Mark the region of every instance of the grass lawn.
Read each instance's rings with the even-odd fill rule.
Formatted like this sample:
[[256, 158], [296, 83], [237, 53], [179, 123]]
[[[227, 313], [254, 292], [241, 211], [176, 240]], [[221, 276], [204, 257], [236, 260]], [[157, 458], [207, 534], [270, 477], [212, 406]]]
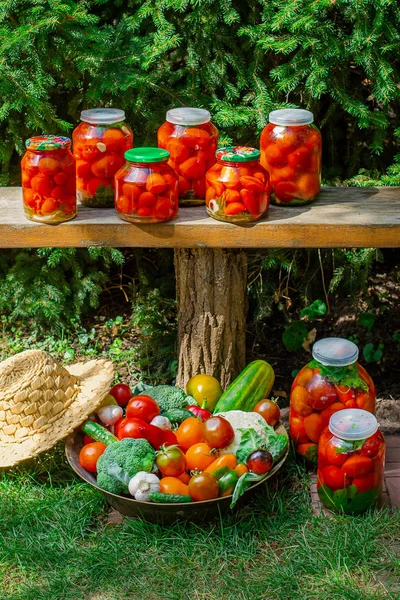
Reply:
[[313, 516], [308, 491], [308, 477], [303, 467], [291, 459], [268, 489], [260, 494], [245, 508], [228, 517], [199, 526], [192, 524], [165, 527], [127, 519], [122, 525], [110, 526], [107, 522], [108, 508], [100, 493], [77, 480], [63, 460], [61, 447], [32, 470], [9, 473], [0, 480], [0, 600], [287, 600], [363, 600], [400, 597], [400, 515], [384, 510], [372, 510], [366, 515], [355, 517], [338, 516], [331, 519]]

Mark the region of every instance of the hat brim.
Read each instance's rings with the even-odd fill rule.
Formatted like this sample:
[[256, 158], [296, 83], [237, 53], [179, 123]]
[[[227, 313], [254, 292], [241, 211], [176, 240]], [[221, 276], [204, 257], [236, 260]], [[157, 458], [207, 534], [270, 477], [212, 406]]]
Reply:
[[68, 372], [79, 379], [79, 392], [71, 404], [63, 411], [51, 427], [40, 433], [33, 433], [28, 437], [19, 441], [12, 438], [12, 441], [0, 440], [0, 468], [13, 466], [22, 461], [30, 459], [51, 448], [84, 422], [90, 414], [94, 412], [108, 393], [114, 376], [114, 370], [112, 362], [102, 359], [97, 359], [84, 363], [79, 363], [64, 367]]

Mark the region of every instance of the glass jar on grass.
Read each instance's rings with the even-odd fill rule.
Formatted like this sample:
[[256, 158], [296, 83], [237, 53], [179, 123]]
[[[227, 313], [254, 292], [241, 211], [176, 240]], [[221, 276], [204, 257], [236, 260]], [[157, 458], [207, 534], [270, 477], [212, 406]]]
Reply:
[[126, 164], [115, 174], [115, 208], [119, 216], [124, 220], [134, 223], [155, 223], [168, 221], [176, 216], [178, 209], [178, 176], [168, 163], [169, 153], [164, 149], [148, 147], [130, 149], [125, 154]]
[[323, 432], [319, 441], [318, 450], [317, 490], [322, 503], [329, 509], [339, 512], [357, 514], [363, 512], [376, 503], [382, 492], [385, 458], [385, 443], [375, 416], [365, 410], [357, 409], [346, 409], [332, 415], [329, 422], [329, 426]]
[[133, 146], [133, 133], [125, 122], [125, 114], [123, 110], [110, 108], [83, 110], [80, 117], [82, 121], [73, 132], [73, 151], [77, 161], [77, 191], [78, 199], [82, 204], [92, 207], [110, 207], [114, 205], [114, 176], [124, 163], [124, 153]]
[[269, 207], [269, 174], [259, 163], [260, 153], [257, 149], [241, 146], [221, 148], [216, 153], [217, 161], [206, 174], [206, 210], [209, 215], [218, 220], [235, 223], [243, 223], [257, 221], [265, 215]]
[[297, 452], [312, 462], [316, 462], [318, 441], [322, 432], [329, 422], [330, 417], [335, 413], [347, 409], [360, 408], [375, 415], [376, 393], [374, 384], [368, 373], [357, 361], [359, 353], [358, 348], [353, 342], [340, 338], [325, 338], [315, 343], [312, 350], [313, 360], [300, 370], [295, 378], [291, 388], [289, 421], [290, 429], [290, 434]]
[[177, 173], [179, 177], [179, 202], [180, 206], [204, 205], [206, 188], [205, 177], [207, 171], [215, 162], [215, 154], [218, 142], [218, 131], [210, 120], [210, 114], [207, 110], [188, 107], [182, 107], [167, 111], [166, 121], [159, 129], [157, 134], [159, 147], [167, 150], [170, 154], [169, 164]]
[[71, 140], [67, 137], [51, 135], [30, 137], [26, 142], [26, 152], [21, 162], [23, 204], [25, 216], [32, 221], [51, 224], [55, 224], [70, 220], [75, 217], [77, 211], [76, 200], [76, 186], [75, 159], [70, 150]]
[[282, 109], [273, 111], [269, 115], [269, 124], [263, 129], [260, 140], [261, 158], [261, 163], [269, 172], [271, 179], [271, 202], [277, 204], [286, 206], [307, 204], [315, 199], [320, 190], [322, 145], [320, 132], [313, 123], [313, 113], [309, 111], [300, 109]]

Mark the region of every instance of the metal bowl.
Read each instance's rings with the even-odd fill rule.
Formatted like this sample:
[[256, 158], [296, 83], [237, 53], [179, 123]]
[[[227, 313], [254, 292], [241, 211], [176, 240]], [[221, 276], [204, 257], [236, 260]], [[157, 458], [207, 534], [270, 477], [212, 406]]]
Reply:
[[[228, 496], [211, 500], [189, 503], [171, 504], [158, 504], [150, 502], [139, 502], [132, 498], [113, 494], [102, 489], [97, 485], [96, 478], [79, 464], [79, 454], [83, 444], [83, 433], [77, 429], [66, 438], [65, 453], [68, 461], [73, 470], [85, 481], [100, 491], [105, 497], [110, 506], [123, 515], [131, 517], [141, 517], [147, 521], [171, 524], [177, 521], [187, 521], [202, 522], [229, 512], [232, 496]], [[263, 480], [252, 485], [239, 500], [236, 506], [246, 503], [254, 493], [266, 484], [267, 480], [274, 476], [286, 460], [288, 453], [288, 446], [284, 454]], [[287, 435], [286, 430], [280, 422], [276, 428], [278, 433]]]

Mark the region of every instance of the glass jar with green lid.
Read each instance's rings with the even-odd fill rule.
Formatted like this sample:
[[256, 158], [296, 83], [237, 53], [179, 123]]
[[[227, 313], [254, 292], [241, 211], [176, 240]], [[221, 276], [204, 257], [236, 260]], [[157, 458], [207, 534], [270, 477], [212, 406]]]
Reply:
[[150, 147], [141, 147], [128, 150], [124, 155], [127, 162], [115, 175], [115, 208], [120, 218], [133, 223], [154, 223], [168, 221], [176, 216], [178, 209], [178, 176], [168, 163], [169, 157], [169, 152], [163, 149]]
[[255, 221], [261, 218], [269, 209], [269, 173], [259, 164], [260, 152], [254, 148], [242, 146], [220, 148], [216, 153], [217, 162], [208, 171], [206, 175], [206, 208], [209, 215], [218, 220], [236, 223], [242, 223]]

